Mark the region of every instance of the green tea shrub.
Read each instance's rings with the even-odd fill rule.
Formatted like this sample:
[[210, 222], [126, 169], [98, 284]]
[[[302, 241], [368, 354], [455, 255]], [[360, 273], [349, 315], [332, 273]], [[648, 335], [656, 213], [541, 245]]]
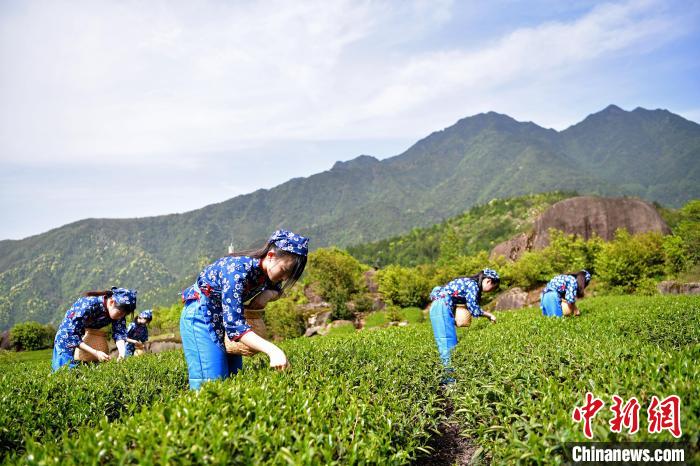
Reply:
[[113, 421], [123, 416], [133, 415], [157, 400], [165, 401], [170, 400], [184, 391], [188, 385], [186, 366], [181, 352], [169, 352], [130, 358], [124, 361], [82, 366], [72, 370], [62, 369], [52, 375], [49, 362], [27, 363], [4, 366], [0, 372], [0, 459], [5, 455], [22, 450], [29, 439], [50, 443], [65, 433], [71, 433], [81, 426], [95, 426], [103, 419]]
[[[572, 421], [573, 408], [582, 404], [588, 390], [607, 404], [593, 421], [594, 441], [624, 442], [633, 441], [675, 441], [670, 433], [652, 434], [647, 433], [646, 409], [653, 394], [662, 397], [674, 394], [681, 398], [682, 441], [697, 446], [700, 429], [700, 400], [696, 393], [700, 370], [695, 362], [700, 355], [700, 297], [662, 297], [620, 296], [584, 299], [579, 303], [582, 317], [562, 319], [542, 317], [539, 310], [525, 310], [501, 314], [495, 327], [480, 319], [466, 331], [460, 330], [460, 342], [454, 354], [457, 381], [451, 395], [463, 434], [483, 448], [481, 460], [488, 459], [492, 464], [529, 463], [561, 463], [565, 442], [586, 441], [581, 426]], [[635, 435], [611, 433], [609, 427], [611, 398], [614, 393], [624, 398], [637, 397], [642, 407], [640, 414], [640, 431]], [[689, 464], [700, 459], [700, 453], [695, 446], [694, 459]]]
[[25, 455], [17, 460], [25, 464], [214, 464], [406, 464], [421, 454], [440, 417], [442, 402], [438, 388], [441, 371], [428, 326], [416, 326], [355, 333], [346, 337], [292, 340], [282, 343], [292, 366], [284, 372], [270, 371], [265, 357], [257, 356], [249, 361], [243, 372], [230, 379], [206, 383], [199, 392], [192, 392], [152, 405], [149, 409], [114, 422], [102, 418], [98, 425], [81, 428], [76, 434], [63, 436], [59, 442], [29, 441]]

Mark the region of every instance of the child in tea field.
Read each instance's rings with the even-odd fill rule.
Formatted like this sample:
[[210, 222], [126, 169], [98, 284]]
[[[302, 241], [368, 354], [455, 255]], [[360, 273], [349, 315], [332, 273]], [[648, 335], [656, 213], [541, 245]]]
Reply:
[[151, 310], [143, 310], [138, 316], [127, 328], [127, 332], [126, 357], [133, 356], [137, 346], [141, 349], [143, 345], [148, 339], [148, 330], [147, 326], [152, 320], [153, 315]]
[[62, 366], [75, 367], [74, 352], [77, 347], [86, 352], [91, 354], [100, 362], [112, 359], [105, 352], [96, 350], [82, 340], [83, 335], [86, 329], [99, 329], [111, 323], [112, 327], [112, 335], [117, 345], [120, 360], [125, 357], [127, 332], [126, 327], [126, 315], [132, 313], [136, 306], [136, 299], [137, 291], [123, 288], [114, 287], [109, 290], [86, 292], [83, 297], [77, 300], [67, 312], [56, 333], [54, 344], [52, 362], [52, 369], [56, 372]]
[[495, 323], [497, 318], [479, 306], [482, 291], [489, 292], [496, 289], [500, 282], [500, 277], [496, 271], [488, 268], [471, 277], [457, 278], [442, 286], [435, 287], [430, 294], [430, 298], [433, 302], [430, 309], [430, 318], [434, 336], [441, 359], [445, 367], [449, 369], [452, 350], [457, 344], [457, 339], [455, 317], [455, 306], [464, 303], [473, 317], [486, 317]]
[[243, 311], [244, 303], [251, 301], [246, 307], [250, 309], [262, 309], [268, 301], [277, 299], [284, 290], [292, 286], [300, 277], [305, 268], [308, 251], [308, 238], [283, 230], [277, 230], [263, 247], [248, 254], [231, 254], [218, 260], [206, 267], [199, 275], [194, 285], [183, 292], [184, 309], [181, 316], [180, 325], [183, 347], [187, 364], [191, 389], [198, 389], [204, 381], [228, 377], [242, 368], [242, 356], [226, 353], [224, 338], [243, 343], [252, 350], [266, 353], [270, 357], [270, 367], [283, 368], [289, 365], [286, 356], [280, 348], [253, 332], [247, 323]]
[[542, 312], [544, 316], [550, 316], [561, 317], [564, 315], [572, 315], [579, 316], [580, 312], [575, 303], [577, 298], [582, 298], [584, 295], [584, 290], [591, 280], [591, 274], [585, 270], [581, 270], [580, 272], [556, 276], [547, 284], [540, 297]]

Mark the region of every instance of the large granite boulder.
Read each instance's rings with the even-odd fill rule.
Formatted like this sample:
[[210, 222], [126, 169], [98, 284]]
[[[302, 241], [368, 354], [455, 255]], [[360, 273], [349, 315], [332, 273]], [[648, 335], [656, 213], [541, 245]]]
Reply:
[[608, 198], [583, 196], [563, 200], [553, 205], [536, 219], [531, 232], [521, 234], [494, 247], [490, 255], [492, 259], [503, 256], [510, 260], [517, 260], [525, 251], [544, 249], [549, 243], [549, 230], [553, 228], [588, 240], [595, 235], [607, 241], [612, 240], [617, 229], [623, 228], [633, 235], [652, 231], [668, 234], [670, 230], [653, 205], [639, 199], [627, 198]]
[[11, 350], [13, 345], [11, 339], [9, 330], [0, 333], [0, 349], [5, 350]]
[[515, 287], [508, 290], [501, 294], [496, 298], [492, 307], [493, 310], [497, 311], [522, 308], [528, 305], [528, 293], [519, 287]]

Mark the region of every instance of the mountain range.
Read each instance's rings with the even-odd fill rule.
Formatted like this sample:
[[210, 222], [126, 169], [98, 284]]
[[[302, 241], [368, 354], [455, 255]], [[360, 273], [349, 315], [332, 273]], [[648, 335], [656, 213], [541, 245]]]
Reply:
[[347, 162], [338, 162], [329, 170], [304, 178], [295, 178], [271, 189], [263, 189], [185, 213], [134, 219], [85, 219], [25, 239], [0, 241], [0, 330], [22, 321], [56, 322], [81, 291], [115, 285], [139, 288], [140, 308], [175, 302], [178, 290], [190, 283], [203, 265], [224, 253], [232, 236], [240, 248], [261, 245], [270, 233], [281, 226], [312, 237], [312, 247], [331, 245], [344, 247], [383, 239], [442, 221], [490, 200], [551, 191], [575, 192], [586, 194], [637, 196], [669, 206], [677, 206], [700, 196], [700, 125], [665, 110], [636, 109], [628, 112], [613, 105], [562, 131], [549, 130], [530, 122], [519, 122], [506, 115], [491, 112], [466, 118], [417, 142], [404, 153], [381, 161], [365, 154]]

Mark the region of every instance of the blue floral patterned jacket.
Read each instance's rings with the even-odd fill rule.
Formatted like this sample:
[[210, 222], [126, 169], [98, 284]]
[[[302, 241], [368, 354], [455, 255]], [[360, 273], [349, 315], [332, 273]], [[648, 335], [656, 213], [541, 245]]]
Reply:
[[81, 342], [86, 329], [100, 329], [112, 323], [112, 335], [115, 341], [126, 339], [126, 322], [125, 318], [114, 320], [110, 318], [104, 303], [104, 297], [98, 296], [93, 297], [83, 297], [77, 300], [67, 312], [57, 331], [54, 344], [57, 349], [61, 352], [72, 352]]
[[548, 283], [543, 291], [543, 294], [549, 291], [557, 292], [561, 297], [571, 304], [575, 303], [576, 299], [576, 295], [578, 288], [577, 279], [570, 275], [557, 275]]
[[477, 317], [483, 315], [483, 311], [479, 305], [478, 301], [479, 291], [478, 285], [476, 281], [470, 278], [458, 278], [451, 281], [442, 287], [435, 287], [432, 291], [430, 296], [431, 300], [444, 299], [454, 312], [455, 305], [460, 304], [465, 304], [472, 316]]
[[[127, 328], [127, 338], [139, 341], [144, 344], [148, 339], [148, 330], [147, 325], [142, 325], [135, 322], [131, 322]], [[133, 354], [136, 346], [132, 343], [127, 343], [126, 350], [128, 354]]]
[[200, 292], [206, 296], [206, 309], [204, 315], [210, 326], [210, 335], [214, 341], [223, 346], [224, 333], [235, 342], [252, 328], [246, 323], [243, 311], [243, 304], [264, 290], [269, 289], [280, 291], [278, 286], [270, 282], [260, 265], [260, 259], [243, 256], [227, 256], [219, 259], [205, 268], [199, 275], [195, 284], [182, 292], [183, 301], [187, 304], [201, 298]]

